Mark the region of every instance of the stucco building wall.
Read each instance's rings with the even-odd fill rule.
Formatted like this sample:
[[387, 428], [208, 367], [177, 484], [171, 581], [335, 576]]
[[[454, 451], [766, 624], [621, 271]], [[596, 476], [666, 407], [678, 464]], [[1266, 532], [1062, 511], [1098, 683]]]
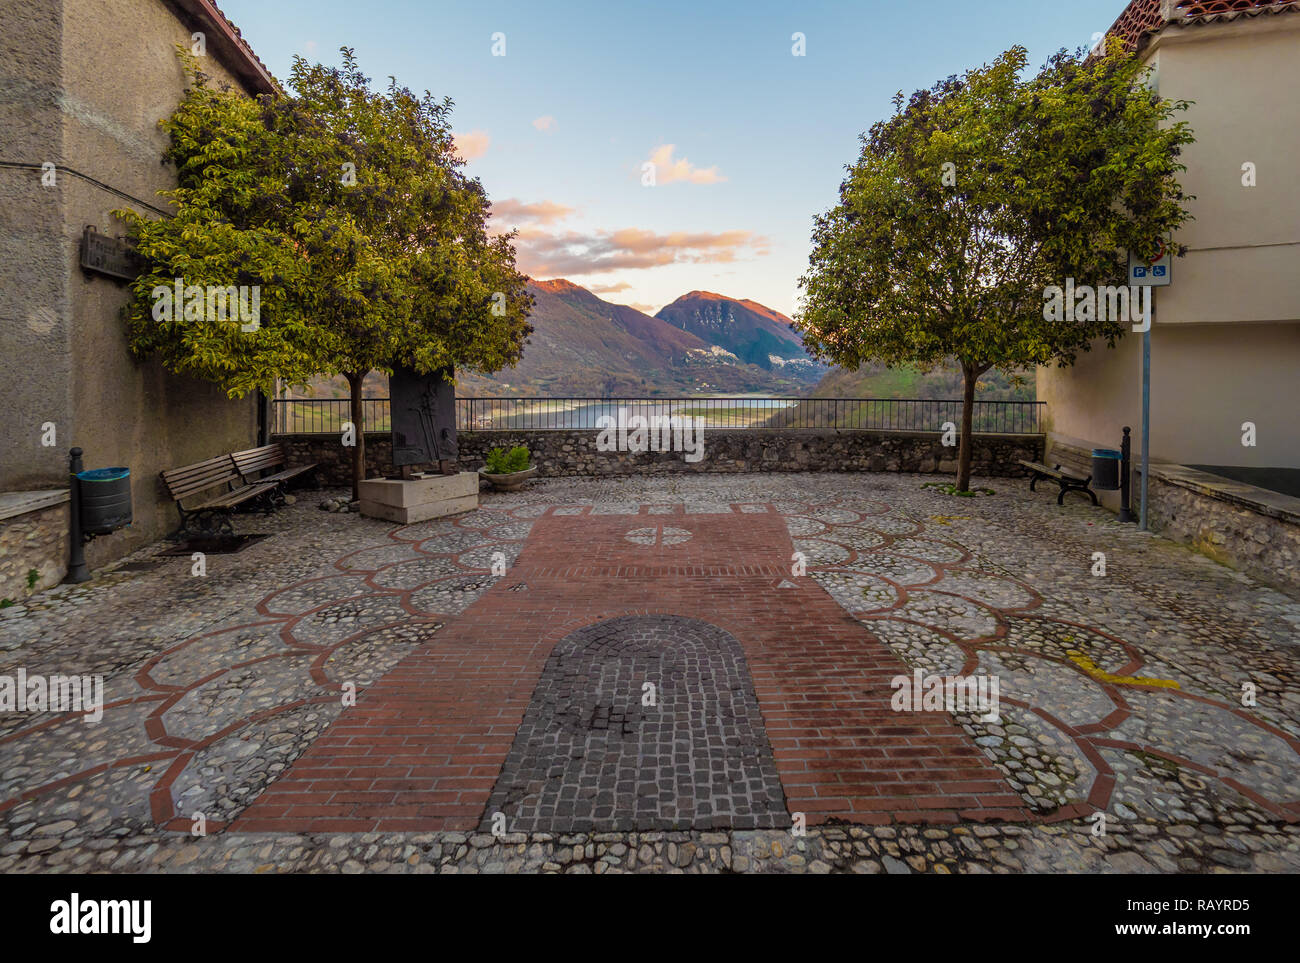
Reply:
[[[1300, 87], [1300, 14], [1263, 16], [1198, 25], [1166, 25], [1144, 52], [1162, 96], [1196, 102], [1184, 115], [1197, 137], [1182, 156], [1188, 169], [1181, 178], [1193, 217], [1176, 238], [1192, 250], [1174, 261], [1172, 285], [1156, 290], [1152, 350], [1151, 455], [1161, 462], [1300, 468], [1300, 421], [1293, 416], [1300, 398], [1300, 192], [1295, 181], [1295, 158], [1300, 155], [1300, 117], [1293, 92]], [[1133, 426], [1135, 452], [1141, 441], [1141, 335], [1129, 334], [1113, 352], [1100, 345], [1071, 369], [1039, 369], [1038, 398], [1048, 402], [1050, 445], [1060, 441], [1087, 447], [1118, 447], [1122, 425]], [[1257, 425], [1257, 446], [1242, 446], [1243, 422]], [[1242, 165], [1254, 163], [1257, 187], [1242, 186]]]
[[[57, 187], [42, 187], [39, 171], [0, 169], [0, 284], [5, 335], [0, 374], [13, 389], [8, 403], [13, 416], [0, 421], [0, 490], [66, 486], [68, 448], [82, 446], [86, 467], [127, 466], [132, 470], [134, 523], [129, 530], [95, 540], [86, 551], [91, 568], [125, 554], [175, 527], [175, 512], [158, 483], [158, 471], [256, 443], [256, 400], [233, 401], [209, 383], [170, 375], [155, 360], [135, 361], [128, 348], [121, 313], [128, 289], [105, 276], [84, 274], [79, 266], [79, 241], [86, 224], [115, 237], [125, 228], [110, 212], [120, 208], [145, 209], [65, 171], [73, 169], [160, 208], [166, 205], [155, 192], [175, 185], [173, 170], [160, 162], [166, 140], [157, 122], [171, 113], [183, 94], [185, 76], [174, 45], [190, 46], [194, 30], [211, 31], [179, 5], [159, 0], [68, 0], [39, 4], [0, 0], [0, 31], [6, 56], [0, 66], [0, 121], [17, 136], [5, 138], [2, 160], [59, 165]], [[248, 91], [209, 46], [201, 66], [215, 81]], [[57, 446], [41, 446], [41, 424], [56, 424]]]

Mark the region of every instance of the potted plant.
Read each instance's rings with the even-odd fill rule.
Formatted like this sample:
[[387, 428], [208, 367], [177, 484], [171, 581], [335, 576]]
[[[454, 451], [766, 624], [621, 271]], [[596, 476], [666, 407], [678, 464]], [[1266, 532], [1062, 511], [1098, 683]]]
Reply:
[[480, 469], [480, 476], [487, 479], [494, 489], [501, 491], [515, 491], [521, 489], [526, 481], [535, 475], [536, 466], [530, 464], [530, 453], [527, 447], [517, 446], [507, 451], [502, 448], [494, 448], [487, 453], [484, 467]]

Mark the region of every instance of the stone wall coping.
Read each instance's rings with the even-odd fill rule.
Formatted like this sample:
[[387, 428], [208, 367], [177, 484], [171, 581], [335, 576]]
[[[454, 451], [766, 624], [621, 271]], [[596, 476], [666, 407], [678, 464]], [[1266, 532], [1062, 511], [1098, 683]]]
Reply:
[[[540, 476], [586, 476], [684, 473], [899, 471], [929, 474], [955, 470], [957, 448], [943, 447], [944, 433], [933, 431], [891, 431], [879, 429], [763, 428], [710, 428], [703, 433], [707, 450], [705, 460], [689, 463], [681, 452], [652, 450], [647, 452], [597, 451], [598, 428], [482, 430], [460, 432], [460, 461], [463, 467], [477, 468], [491, 448], [528, 445]], [[1043, 434], [988, 433], [971, 435], [974, 473], [991, 477], [1021, 477], [1020, 459], [1040, 461], [1045, 439]], [[318, 476], [342, 484], [352, 477], [343, 462], [347, 452], [335, 434], [299, 433], [276, 436], [289, 452], [290, 462], [313, 461], [319, 464]], [[391, 448], [391, 435], [377, 431], [366, 438], [367, 474], [387, 474]]]
[[[1067, 442], [1061, 441], [1059, 438], [1052, 441], [1051, 451], [1055, 452], [1059, 449], [1077, 457], [1081, 457], [1087, 460], [1091, 460], [1091, 453], [1093, 449], [1103, 447], [1099, 445], [1088, 446], [1086, 447]], [[1105, 446], [1113, 450], [1120, 450], [1121, 442], [1112, 446]]]
[[[1293, 524], [1300, 525], [1300, 499], [1180, 465], [1160, 463], [1151, 465], [1151, 477], [1214, 499], [1234, 504], [1252, 511]], [[1135, 469], [1140, 477], [1140, 465], [1135, 465]]]
[[[865, 435], [871, 434], [904, 437], [940, 437], [944, 432], [935, 431], [887, 429], [811, 428], [711, 428], [705, 427], [705, 434], [738, 434], [746, 436], [765, 436], [785, 435], [802, 436]], [[602, 429], [592, 428], [535, 428], [524, 428], [474, 430], [468, 429], [458, 431], [458, 435], [486, 436], [496, 434], [504, 438], [511, 435], [537, 433], [585, 432], [595, 435]], [[1038, 439], [1046, 441], [1046, 433], [1021, 433], [973, 432], [973, 436], [985, 439], [1002, 439], [1010, 441]], [[338, 432], [298, 432], [277, 434], [272, 437], [279, 439], [337, 438]], [[385, 437], [390, 435], [390, 431], [366, 430], [365, 436]]]
[[6, 519], [52, 507], [68, 501], [70, 497], [70, 489], [48, 489], [43, 490], [0, 492], [0, 520]]

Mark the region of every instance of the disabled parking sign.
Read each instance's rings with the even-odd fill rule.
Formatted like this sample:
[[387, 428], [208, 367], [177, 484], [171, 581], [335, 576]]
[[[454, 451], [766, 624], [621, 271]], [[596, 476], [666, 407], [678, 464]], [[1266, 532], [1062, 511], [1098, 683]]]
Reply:
[[1133, 286], [1168, 286], [1172, 281], [1172, 252], [1168, 243], [1161, 239], [1156, 256], [1153, 260], [1140, 257], [1130, 249], [1128, 261], [1129, 284]]

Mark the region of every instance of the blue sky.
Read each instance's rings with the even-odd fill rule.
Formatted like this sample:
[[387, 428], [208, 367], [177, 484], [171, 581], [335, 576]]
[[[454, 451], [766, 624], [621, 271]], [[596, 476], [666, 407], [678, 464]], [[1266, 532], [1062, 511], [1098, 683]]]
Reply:
[[[454, 99], [453, 125], [472, 174], [480, 177], [497, 209], [499, 228], [520, 227], [520, 266], [537, 278], [563, 277], [650, 313], [687, 291], [700, 289], [758, 301], [788, 314], [795, 309], [798, 278], [806, 266], [812, 218], [834, 204], [844, 167], [857, 157], [859, 135], [890, 112], [890, 98], [989, 61], [1013, 43], [1026, 46], [1035, 67], [1058, 48], [1086, 46], [1122, 12], [1125, 0], [870, 0], [823, 2], [601, 0], [597, 2], [430, 2], [422, 0], [221, 0], [221, 6], [277, 78], [287, 77], [293, 55], [335, 64], [339, 46], [352, 46], [364, 71], [382, 86], [391, 73], [404, 85]], [[642, 186], [643, 164], [655, 162], [656, 186]], [[493, 34], [505, 35], [505, 56], [493, 56]], [[792, 55], [795, 32], [805, 36], [805, 56]]]

